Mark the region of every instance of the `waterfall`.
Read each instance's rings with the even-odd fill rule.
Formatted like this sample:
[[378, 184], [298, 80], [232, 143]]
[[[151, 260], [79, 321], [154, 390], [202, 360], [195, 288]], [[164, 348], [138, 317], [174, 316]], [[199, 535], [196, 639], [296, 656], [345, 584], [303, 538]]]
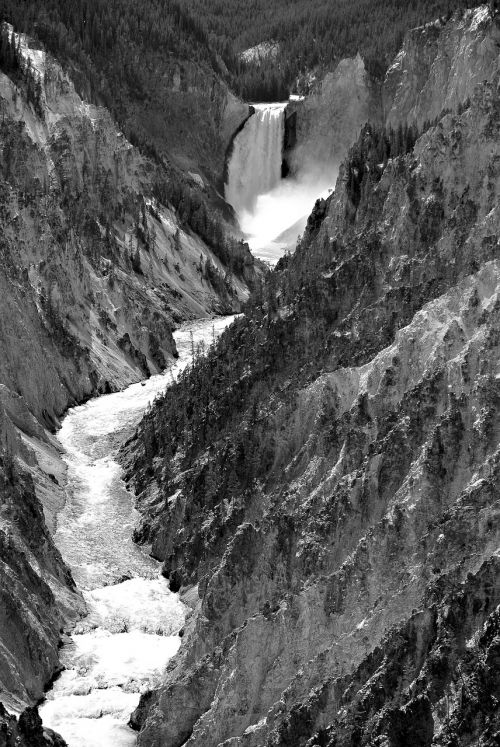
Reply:
[[287, 104], [254, 104], [255, 113], [249, 118], [244, 127], [233, 141], [233, 149], [228, 167], [228, 176], [225, 192], [226, 199], [234, 208], [238, 215], [254, 210], [258, 196], [271, 190], [281, 181], [282, 153], [285, 120], [284, 111]]
[[286, 103], [254, 104], [255, 112], [234, 139], [232, 152], [228, 164], [225, 197], [235, 210], [242, 233], [254, 255], [272, 264], [276, 263], [285, 251], [294, 251], [298, 235], [303, 232], [316, 199], [321, 196], [327, 198], [336, 180], [336, 170], [312, 164], [304, 165], [300, 173], [295, 173], [285, 179], [281, 178], [282, 154], [285, 131], [285, 115]]

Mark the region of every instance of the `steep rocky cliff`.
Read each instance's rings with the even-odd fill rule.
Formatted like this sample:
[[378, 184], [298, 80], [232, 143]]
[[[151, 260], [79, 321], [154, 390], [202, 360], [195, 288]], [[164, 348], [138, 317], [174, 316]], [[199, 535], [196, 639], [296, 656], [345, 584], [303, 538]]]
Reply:
[[[83, 603], [51, 537], [55, 513], [64, 500], [64, 468], [53, 432], [66, 408], [95, 394], [115, 390], [165, 368], [176, 352], [171, 330], [185, 319], [238, 310], [257, 274], [248, 247], [224, 236], [224, 226], [211, 246], [192, 230], [163, 194], [171, 189], [171, 170], [145, 157], [125, 139], [107, 110], [82, 101], [62, 67], [35, 42], [5, 25], [1, 30], [2, 64], [0, 75], [0, 697], [6, 704], [18, 707], [35, 702], [58, 667], [58, 649], [61, 631], [83, 611]], [[182, 178], [193, 183], [192, 194], [203, 191], [193, 174]], [[228, 100], [228, 122], [239, 108]]]
[[387, 124], [395, 126], [404, 121], [421, 127], [426, 121], [432, 122], [445, 110], [456, 111], [472, 94], [476, 85], [486, 80], [492, 80], [499, 66], [500, 27], [493, 19], [487, 4], [471, 10], [464, 14], [456, 13], [452, 20], [446, 23], [439, 21], [411, 31], [406, 36], [401, 50], [386, 75], [383, 88], [384, 115]]
[[323, 173], [327, 170], [337, 169], [350, 147], [356, 139], [361, 128], [367, 121], [382, 122], [382, 111], [380, 85], [373, 81], [367, 72], [362, 57], [358, 54], [355, 58], [345, 59], [340, 62], [333, 71], [328, 72], [313, 85], [310, 93], [303, 101], [293, 102], [287, 106], [287, 116], [293, 123], [294, 138], [289, 148], [285, 142], [285, 157], [292, 173], [300, 173], [311, 170]]
[[470, 97], [476, 85], [492, 78], [498, 68], [498, 46], [500, 42], [500, 30], [486, 4], [462, 14], [459, 10], [448, 22], [442, 19], [407, 32], [402, 48], [382, 81], [378, 81], [366, 71], [363, 60], [359, 54], [356, 58], [342, 60], [335, 68], [312, 82], [310, 92], [304, 100], [290, 104], [287, 109], [294, 133], [294, 138], [287, 148], [286, 156], [292, 171], [300, 173], [311, 163], [323, 170], [337, 168], [366, 122], [377, 123], [382, 122], [396, 129], [401, 122], [422, 128], [426, 122], [434, 122], [445, 110], [454, 111]]
[[[143, 747], [184, 745], [261, 747], [367, 745], [497, 745], [499, 737], [499, 504], [500, 178], [500, 82], [497, 53], [473, 90], [455, 85], [457, 112], [446, 112], [413, 143], [399, 144], [398, 153], [384, 154], [382, 129], [367, 125], [341, 168], [334, 196], [317, 204], [295, 256], [282, 260], [263, 291], [221, 339], [215, 352], [186, 375], [153, 409], [123, 453], [143, 516], [136, 540], [150, 543], [174, 589], [180, 589], [193, 610], [179, 655], [170, 663], [162, 689], [145, 695], [133, 719]], [[465, 34], [496, 36], [495, 23], [482, 8], [464, 17]], [[449, 39], [459, 19], [440, 32]]]

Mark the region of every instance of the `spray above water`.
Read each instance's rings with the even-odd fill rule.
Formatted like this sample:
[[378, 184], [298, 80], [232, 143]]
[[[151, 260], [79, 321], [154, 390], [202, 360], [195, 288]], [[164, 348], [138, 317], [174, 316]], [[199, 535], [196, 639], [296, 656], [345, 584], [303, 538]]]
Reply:
[[298, 237], [303, 231], [316, 199], [328, 196], [333, 186], [336, 175], [335, 170], [325, 170], [311, 165], [292, 178], [281, 179], [286, 103], [254, 105], [255, 112], [235, 138], [228, 168], [228, 177], [225, 192], [226, 199], [235, 209], [240, 225], [254, 255], [273, 264], [289, 249], [294, 249]]
[[289, 249], [294, 249], [299, 235], [303, 233], [315, 202], [320, 197], [326, 198], [332, 190], [325, 177], [316, 177], [312, 174], [297, 178], [283, 179], [273, 190], [258, 196], [254, 211], [242, 211], [239, 216], [241, 229], [245, 234], [253, 253], [258, 257], [274, 264]]

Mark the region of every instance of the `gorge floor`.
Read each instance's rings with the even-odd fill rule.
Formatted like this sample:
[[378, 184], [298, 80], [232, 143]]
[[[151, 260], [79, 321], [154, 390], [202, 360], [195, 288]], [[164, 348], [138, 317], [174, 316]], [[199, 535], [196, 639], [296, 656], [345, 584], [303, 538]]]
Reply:
[[62, 651], [61, 661], [65, 669], [54, 685], [40, 711], [44, 724], [62, 734], [70, 747], [128, 747], [136, 743], [136, 735], [126, 724], [142, 692], [158, 683], [164, 667], [180, 646], [180, 634], [187, 609], [168, 588], [168, 583], [160, 574], [160, 565], [132, 542], [132, 533], [137, 516], [132, 498], [123, 485], [120, 466], [115, 459], [118, 448], [131, 433], [148, 406], [191, 361], [193, 350], [201, 343], [207, 345], [231, 322], [232, 316], [186, 323], [174, 334], [179, 357], [164, 373], [128, 387], [125, 391], [102, 396], [70, 410], [58, 435], [64, 449], [67, 468], [67, 502], [57, 518], [56, 543], [83, 593], [88, 614], [77, 626]]

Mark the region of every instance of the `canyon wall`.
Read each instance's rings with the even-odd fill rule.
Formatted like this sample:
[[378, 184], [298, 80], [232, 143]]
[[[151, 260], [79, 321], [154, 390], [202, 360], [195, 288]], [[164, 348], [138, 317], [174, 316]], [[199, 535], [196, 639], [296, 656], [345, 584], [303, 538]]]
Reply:
[[487, 5], [483, 5], [462, 15], [459, 11], [447, 22], [439, 20], [408, 32], [401, 49], [382, 82], [375, 81], [368, 73], [360, 54], [355, 58], [342, 60], [335, 69], [313, 81], [310, 92], [303, 101], [292, 102], [287, 109], [294, 135], [285, 147], [287, 162], [293, 174], [313, 169], [335, 171], [358, 136], [361, 128], [367, 122], [385, 124], [396, 129], [399, 124], [408, 124], [420, 129], [440, 116], [444, 110], [455, 111], [471, 96], [477, 84], [491, 79], [498, 67], [498, 45], [500, 41], [500, 29], [493, 21]]
[[[10, 326], [3, 332], [1, 381], [24, 397], [39, 419], [43, 402], [48, 424], [69, 404], [100, 388], [114, 388], [161, 369], [174, 350], [170, 329], [182, 319], [237, 307], [246, 294], [244, 279], [233, 278], [233, 286], [217, 292], [202, 274], [207, 260], [224, 275], [227, 268], [195, 234], [189, 234], [169, 207], [157, 203], [152, 194], [153, 182], [158, 176], [153, 165], [125, 140], [106, 110], [83, 102], [57, 63], [23, 38], [23, 52], [36, 76], [44, 81], [38, 113], [26, 100], [24, 90], [5, 74], [0, 79], [3, 114], [3, 146], [2, 151], [4, 250], [6, 256], [3, 269], [4, 301], [12, 305], [10, 313], [1, 314], [6, 325], [29, 325], [25, 333]], [[35, 347], [43, 365], [23, 366]], [[16, 363], [11, 363], [10, 339], [17, 339]], [[17, 273], [17, 283], [9, 274]]]
[[[0, 504], [0, 700], [18, 709], [39, 699], [58, 666], [58, 649], [61, 633], [85, 608], [71, 577], [51, 539], [56, 513], [64, 501], [65, 471], [57, 441], [52, 435], [66, 409], [95, 394], [116, 390], [162, 370], [177, 355], [171, 331], [186, 319], [239, 310], [257, 273], [247, 247], [236, 242], [209, 246], [162, 195], [172, 178], [170, 169], [146, 157], [127, 141], [106, 109], [88, 104], [78, 95], [68, 74], [37, 43], [5, 26], [1, 38], [15, 41], [16, 54], [0, 73]], [[228, 95], [220, 104], [221, 127], [226, 126], [227, 136], [238, 119], [239, 104]], [[200, 205], [206, 196], [196, 174], [181, 177], [192, 186], [184, 194], [199, 193]]]
[[446, 110], [454, 112], [471, 97], [476, 86], [486, 80], [491, 80], [498, 69], [498, 47], [500, 43], [500, 28], [493, 20], [487, 5], [483, 5], [462, 15], [457, 13], [451, 22], [437, 21], [409, 32], [406, 36], [401, 50], [386, 75], [383, 88], [384, 117], [387, 124], [396, 127], [401, 121], [422, 128], [426, 121], [432, 122]]
[[174, 59], [162, 64], [154, 73], [149, 85], [155, 95], [152, 108], [145, 108], [141, 102], [130, 108], [128, 122], [133, 126], [141, 126], [156, 143], [160, 151], [166, 150], [173, 162], [183, 170], [197, 172], [209, 183], [215, 184], [223, 173], [225, 154], [234, 133], [248, 116], [248, 105], [236, 97], [216, 73], [195, 62]]
[[356, 139], [363, 124], [368, 121], [379, 122], [383, 119], [380, 92], [380, 86], [370, 79], [360, 54], [356, 57], [342, 60], [337, 67], [315, 82], [310, 93], [303, 101], [291, 102], [287, 107], [287, 117], [293, 117], [294, 136], [289, 148], [285, 142], [285, 157], [291, 173], [336, 171], [350, 147]]
[[[296, 254], [281, 261], [265, 292], [222, 337], [216, 350], [158, 402], [122, 455], [143, 516], [135, 539], [151, 545], [172, 585], [192, 607], [179, 655], [170, 663], [162, 689], [144, 695], [133, 719], [141, 747], [193, 745], [236, 747], [337, 747], [351, 745], [496, 745], [500, 731], [498, 662], [500, 633], [499, 492], [500, 190], [500, 81], [497, 52], [474, 89], [444, 80], [444, 88], [457, 91], [453, 112], [444, 111], [413, 143], [399, 143], [397, 153], [384, 152], [384, 129], [366, 125], [340, 170], [335, 194], [315, 206]], [[440, 28], [444, 40], [495, 38], [497, 24], [483, 7]], [[418, 109], [419, 91], [432, 89], [432, 64], [427, 78], [403, 97], [403, 81], [392, 95], [410, 111]], [[427, 29], [409, 35], [426, 41]]]

